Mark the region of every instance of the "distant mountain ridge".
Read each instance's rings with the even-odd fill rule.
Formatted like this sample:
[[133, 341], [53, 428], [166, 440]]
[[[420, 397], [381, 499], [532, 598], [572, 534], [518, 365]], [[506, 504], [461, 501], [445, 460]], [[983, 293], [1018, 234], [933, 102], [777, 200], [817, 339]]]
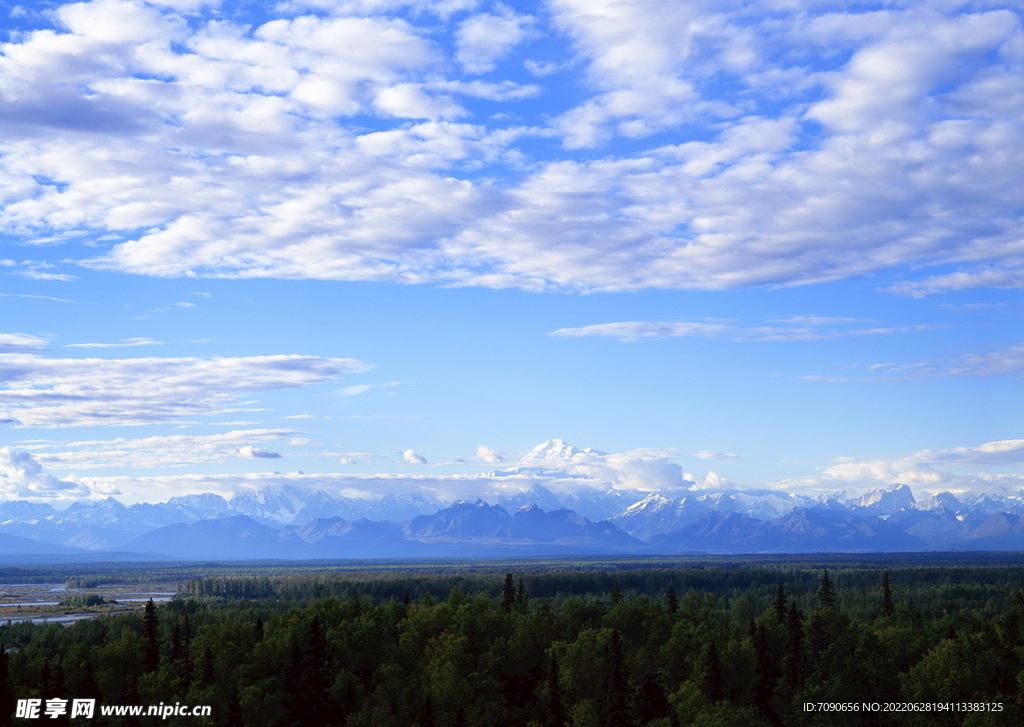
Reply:
[[[125, 505], [113, 498], [75, 503], [60, 513], [49, 505], [20, 500], [0, 501], [0, 534], [21, 540], [0, 539], [0, 554], [17, 552], [86, 553], [141, 551], [176, 557], [276, 557], [285, 558], [368, 557], [639, 552], [682, 553], [876, 552], [918, 550], [1024, 550], [1024, 499], [1019, 494], [975, 496], [943, 492], [918, 500], [909, 486], [900, 482], [850, 498], [841, 492], [813, 497], [767, 489], [651, 492], [582, 486], [562, 495], [534, 481], [537, 473], [555, 474], [561, 487], [577, 478], [578, 468], [600, 464], [604, 453], [573, 447], [558, 439], [541, 443], [510, 469], [492, 474], [528, 484], [528, 489], [487, 500], [448, 502], [424, 491], [360, 499], [320, 490], [281, 485], [239, 492], [228, 499], [211, 492], [172, 497], [166, 502]], [[203, 554], [198, 543], [206, 543], [210, 549]]]

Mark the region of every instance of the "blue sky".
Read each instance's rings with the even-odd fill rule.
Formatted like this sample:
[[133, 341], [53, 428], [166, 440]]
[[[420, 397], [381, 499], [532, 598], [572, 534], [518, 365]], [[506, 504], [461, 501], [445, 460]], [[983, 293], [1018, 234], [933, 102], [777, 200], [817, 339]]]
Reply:
[[[554, 437], [609, 453], [603, 486], [625, 489], [775, 488], [793, 492], [856, 491], [900, 481], [921, 491], [1019, 489], [1024, 471], [1021, 407], [1024, 174], [1024, 38], [1019, 7], [996, 3], [583, 2], [293, 2], [261, 4], [99, 1], [0, 5], [6, 31], [0, 61], [0, 496], [68, 499], [112, 494], [134, 501], [212, 489], [226, 493], [280, 476], [366, 496], [396, 489], [395, 475], [412, 475], [439, 493], [472, 495], [475, 474], [508, 467], [537, 443]], [[643, 479], [652, 466], [676, 478]]]

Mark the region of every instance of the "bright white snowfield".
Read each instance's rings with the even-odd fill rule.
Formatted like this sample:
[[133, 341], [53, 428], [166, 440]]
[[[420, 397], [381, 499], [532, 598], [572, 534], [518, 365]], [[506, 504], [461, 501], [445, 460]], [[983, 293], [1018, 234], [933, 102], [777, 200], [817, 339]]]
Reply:
[[911, 485], [918, 494], [1011, 495], [1024, 487], [1024, 318], [1024, 18], [1019, 4], [991, 2], [721, 2], [557, 0], [521, 4], [464, 0], [286, 0], [281, 3], [96, 1], [5, 5], [0, 22], [0, 499], [158, 501], [199, 492], [229, 496], [274, 482], [365, 498], [414, 492], [446, 501], [494, 492], [480, 475], [557, 459], [558, 484], [642, 501], [649, 493], [775, 491], [783, 498]]

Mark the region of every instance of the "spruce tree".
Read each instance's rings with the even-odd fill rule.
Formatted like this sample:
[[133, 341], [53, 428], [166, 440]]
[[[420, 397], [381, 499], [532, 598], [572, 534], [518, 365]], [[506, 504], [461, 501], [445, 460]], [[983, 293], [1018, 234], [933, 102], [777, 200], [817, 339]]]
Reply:
[[718, 649], [714, 641], [710, 641], [701, 654], [698, 664], [699, 681], [703, 692], [711, 702], [717, 702], [723, 700], [725, 696], [725, 681]]
[[836, 610], [836, 600], [834, 588], [831, 578], [829, 576], [827, 569], [825, 569], [819, 585], [818, 593], [819, 609]]
[[545, 703], [545, 726], [550, 727], [562, 727], [565, 723], [565, 716], [559, 679], [559, 669], [556, 657], [551, 653], [544, 689]]
[[0, 727], [11, 727], [15, 710], [15, 696], [10, 687], [9, 674], [9, 658], [6, 652], [4, 645], [0, 642]]
[[803, 679], [804, 663], [804, 644], [803, 615], [796, 605], [796, 600], [792, 599], [787, 614], [787, 645], [785, 677], [791, 689], [796, 690], [800, 685]]
[[149, 672], [155, 671], [159, 664], [158, 619], [155, 605], [151, 597], [146, 604], [144, 615], [144, 622], [146, 639], [145, 670]]
[[786, 604], [787, 600], [783, 585], [780, 584], [778, 587], [774, 604], [775, 614], [776, 617], [779, 622], [785, 621], [787, 611]]
[[621, 635], [617, 629], [612, 631], [604, 666], [605, 670], [603, 682], [604, 698], [604, 714], [608, 727], [624, 727], [627, 723], [627, 684]]
[[506, 613], [510, 613], [516, 601], [516, 592], [515, 585], [512, 573], [507, 573], [502, 590], [502, 610]]
[[888, 572], [886, 570], [883, 575], [882, 586], [882, 592], [881, 611], [882, 615], [888, 618], [895, 618], [895, 610]]
[[678, 610], [679, 603], [677, 595], [672, 586], [670, 585], [666, 593], [666, 601], [669, 615], [675, 614]]
[[616, 606], [623, 601], [623, 596], [621, 588], [619, 582], [616, 580], [614, 583], [611, 593], [611, 603], [613, 607]]
[[519, 579], [516, 591], [515, 600], [516, 610], [524, 613], [528, 611], [529, 594], [525, 588], [523, 580]]

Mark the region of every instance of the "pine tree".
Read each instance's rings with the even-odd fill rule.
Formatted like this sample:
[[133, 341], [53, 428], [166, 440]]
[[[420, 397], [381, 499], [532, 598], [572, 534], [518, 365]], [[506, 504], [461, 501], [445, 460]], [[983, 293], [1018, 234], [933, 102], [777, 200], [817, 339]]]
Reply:
[[529, 594], [525, 588], [523, 580], [519, 579], [516, 591], [515, 600], [516, 610], [524, 613], [528, 611]]
[[6, 652], [4, 645], [0, 642], [0, 727], [11, 727], [15, 710], [15, 696], [10, 687], [9, 674], [9, 658]]
[[623, 596], [621, 588], [619, 582], [616, 580], [614, 583], [611, 593], [611, 603], [613, 607], [619, 605], [623, 600]]
[[612, 630], [610, 641], [605, 662], [605, 670], [603, 682], [604, 694], [604, 708], [605, 724], [609, 727], [624, 727], [627, 723], [627, 681], [624, 663], [621, 635], [618, 630]]
[[725, 696], [725, 683], [718, 649], [714, 641], [710, 641], [701, 654], [698, 664], [698, 673], [701, 687], [703, 692], [711, 702], [717, 702], [723, 700]]
[[666, 599], [669, 615], [675, 614], [678, 610], [679, 603], [677, 595], [672, 586], [670, 585], [666, 593]]
[[145, 669], [148, 672], [155, 671], [159, 665], [158, 619], [155, 605], [151, 597], [146, 604], [144, 615], [144, 621], [146, 640]]
[[787, 601], [783, 585], [780, 584], [778, 587], [774, 604], [775, 614], [776, 617], [779, 622], [783, 622], [785, 620], [787, 611], [786, 605]]
[[507, 573], [502, 590], [502, 610], [506, 613], [510, 613], [516, 601], [516, 593], [514, 581], [512, 573]]
[[754, 678], [752, 688], [752, 702], [760, 714], [767, 719], [774, 713], [770, 703], [777, 677], [777, 668], [774, 656], [769, 648], [766, 630], [761, 623], [755, 625], [752, 640], [755, 661], [754, 668]]
[[882, 615], [888, 618], [895, 618], [895, 610], [889, 576], [886, 570], [883, 575], [882, 586], [882, 594], [881, 611]]
[[545, 698], [544, 703], [545, 720], [544, 724], [548, 727], [562, 727], [565, 723], [565, 716], [559, 679], [559, 669], [556, 657], [552, 654], [549, 661], [543, 694]]
[[796, 600], [792, 599], [787, 614], [787, 651], [785, 659], [785, 677], [791, 689], [796, 690], [802, 682], [804, 669], [804, 644], [803, 615], [796, 605]]
[[825, 569], [819, 585], [818, 593], [819, 609], [836, 610], [836, 600], [834, 588], [832, 581], [829, 576], [827, 569]]

